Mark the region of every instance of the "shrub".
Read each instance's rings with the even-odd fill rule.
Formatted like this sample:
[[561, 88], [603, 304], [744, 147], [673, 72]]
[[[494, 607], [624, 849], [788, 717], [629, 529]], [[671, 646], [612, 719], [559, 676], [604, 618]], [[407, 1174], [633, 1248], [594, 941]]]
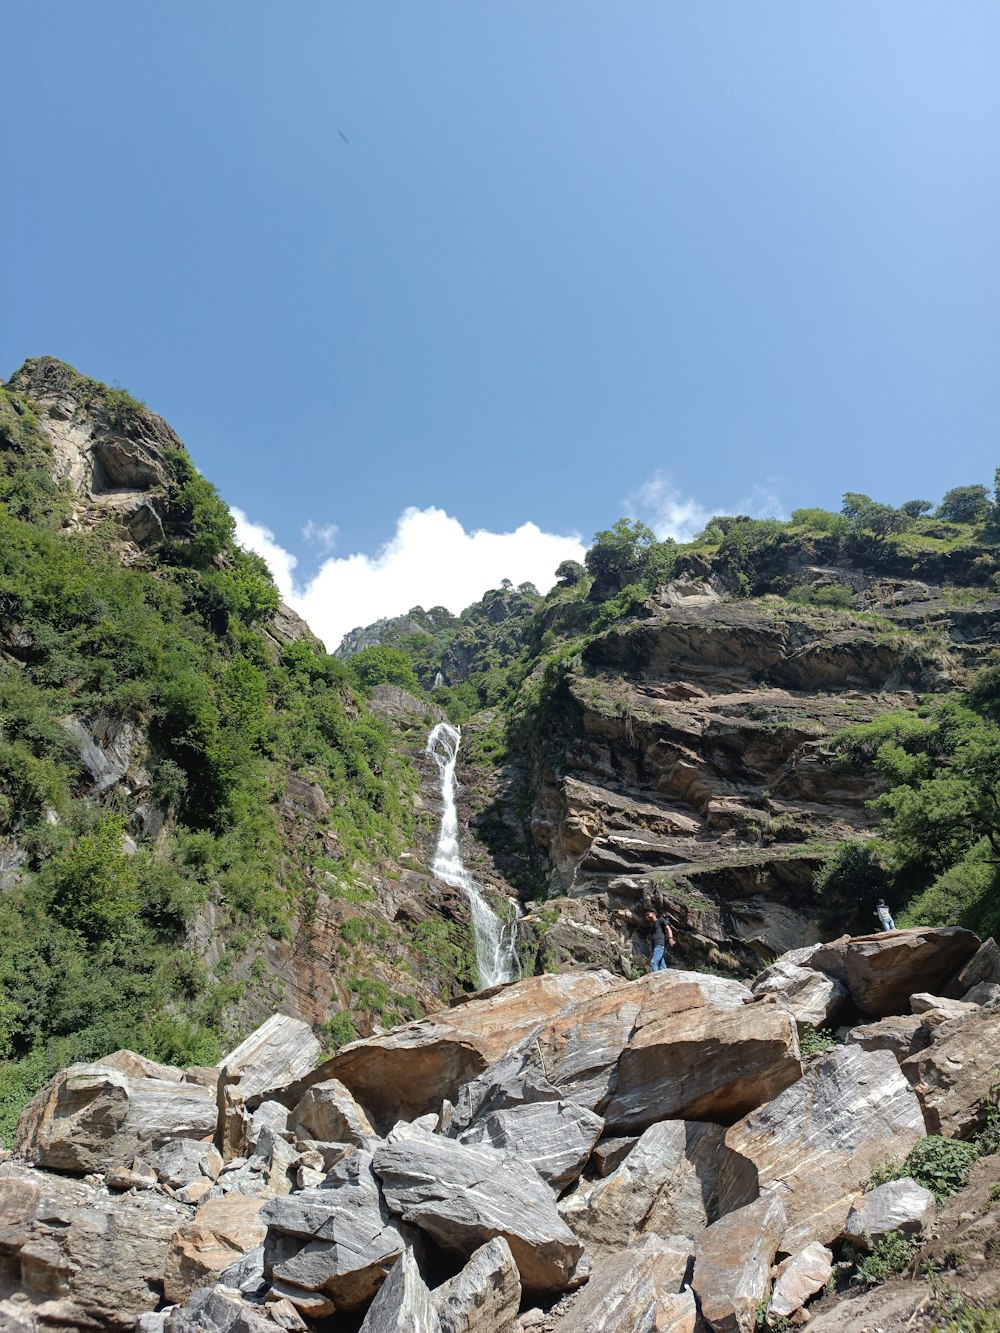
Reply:
[[933, 1194], [939, 1205], [965, 1186], [975, 1162], [981, 1153], [979, 1147], [974, 1143], [932, 1135], [917, 1142], [902, 1161], [888, 1159], [871, 1173], [867, 1184], [870, 1188], [909, 1176]]
[[851, 1245], [845, 1245], [845, 1257], [856, 1265], [852, 1280], [868, 1286], [876, 1285], [890, 1277], [904, 1272], [912, 1263], [918, 1248], [918, 1241], [907, 1237], [893, 1230], [873, 1243], [870, 1252], [862, 1251]]
[[982, 520], [988, 516], [990, 509], [989, 495], [986, 486], [979, 484], [954, 487], [945, 494], [934, 516], [945, 521], [964, 523], [974, 523]]

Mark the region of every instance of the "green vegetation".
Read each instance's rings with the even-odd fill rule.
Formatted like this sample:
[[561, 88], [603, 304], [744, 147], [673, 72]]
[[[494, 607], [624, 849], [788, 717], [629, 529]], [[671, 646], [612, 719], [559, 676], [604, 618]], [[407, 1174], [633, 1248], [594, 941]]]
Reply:
[[873, 1171], [868, 1181], [868, 1188], [874, 1188], [892, 1181], [909, 1177], [933, 1193], [939, 1205], [961, 1189], [967, 1182], [973, 1166], [980, 1154], [980, 1148], [974, 1143], [932, 1135], [918, 1141], [903, 1160], [888, 1159]]
[[834, 1032], [830, 1029], [816, 1029], [813, 1025], [806, 1023], [801, 1026], [799, 1033], [800, 1052], [803, 1057], [828, 1050], [836, 1044], [836, 1038]]
[[[351, 867], [394, 854], [410, 834], [413, 775], [395, 754], [386, 725], [369, 715], [357, 695], [360, 676], [304, 638], [277, 652], [260, 628], [279, 599], [263, 561], [234, 545], [232, 518], [215, 491], [179, 449], [166, 451], [164, 541], [124, 566], [120, 533], [109, 521], [89, 530], [67, 530], [68, 492], [48, 474], [49, 452], [29, 401], [3, 389], [0, 402], [0, 847], [16, 849], [22, 868], [0, 897], [0, 1135], [26, 1097], [58, 1067], [124, 1046], [179, 1065], [212, 1062], [232, 1034], [226, 1016], [243, 987], [226, 976], [236, 956], [264, 934], [286, 935], [313, 848], [284, 846], [280, 805], [288, 772], [296, 769], [321, 789], [329, 806], [327, 837], [339, 847], [338, 880], [351, 883]], [[127, 749], [142, 801], [131, 801], [115, 786], [96, 796], [81, 761], [81, 737], [116, 734]], [[199, 908], [211, 901], [227, 951], [212, 977], [185, 945], [185, 932]], [[84, 400], [128, 435], [145, 409], [128, 394], [75, 378]]]
[[875, 1240], [868, 1252], [848, 1244], [844, 1246], [845, 1259], [855, 1265], [851, 1281], [868, 1287], [876, 1285], [907, 1270], [913, 1262], [919, 1247], [919, 1242], [895, 1230]]

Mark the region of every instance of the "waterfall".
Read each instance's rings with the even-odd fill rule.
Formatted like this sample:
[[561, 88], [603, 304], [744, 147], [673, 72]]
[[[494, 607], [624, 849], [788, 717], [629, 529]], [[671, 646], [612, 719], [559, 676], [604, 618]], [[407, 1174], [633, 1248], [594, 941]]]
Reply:
[[452, 887], [461, 888], [470, 903], [480, 987], [485, 988], [512, 980], [515, 964], [516, 918], [505, 925], [488, 904], [479, 886], [463, 864], [458, 836], [456, 763], [461, 737], [460, 731], [445, 721], [432, 728], [425, 751], [434, 758], [441, 778], [442, 810], [441, 826], [432, 867], [433, 875]]

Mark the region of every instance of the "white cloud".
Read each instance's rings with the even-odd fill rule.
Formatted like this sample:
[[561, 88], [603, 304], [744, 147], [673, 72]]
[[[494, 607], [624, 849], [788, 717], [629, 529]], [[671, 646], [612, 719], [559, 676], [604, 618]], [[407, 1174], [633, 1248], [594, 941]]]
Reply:
[[294, 595], [294, 570], [297, 564], [297, 558], [278, 544], [272, 531], [261, 525], [252, 522], [241, 509], [230, 506], [236, 528], [236, 539], [241, 546], [260, 555], [268, 565], [282, 598], [288, 603]]
[[786, 517], [780, 497], [769, 481], [755, 486], [749, 494], [735, 504], [728, 502], [707, 506], [690, 496], [686, 496], [676, 488], [669, 473], [656, 472], [624, 501], [629, 517], [645, 521], [661, 540], [671, 537], [680, 542], [690, 541], [714, 514], [743, 514], [754, 518]]
[[329, 553], [335, 545], [339, 529], [336, 524], [318, 525], [310, 518], [302, 529], [302, 536], [309, 544], [318, 548], [323, 555]]
[[553, 585], [555, 569], [565, 559], [582, 560], [585, 548], [578, 537], [546, 533], [530, 521], [511, 532], [466, 531], [460, 521], [434, 507], [422, 510], [410, 506], [398, 519], [394, 536], [372, 556], [361, 553], [328, 559], [304, 586], [294, 586], [295, 557], [276, 544], [273, 533], [235, 510], [238, 540], [268, 561], [284, 599], [301, 615], [332, 651], [347, 631], [383, 617], [401, 614], [414, 605], [444, 605], [455, 614], [508, 577], [515, 585], [528, 580], [545, 592]]

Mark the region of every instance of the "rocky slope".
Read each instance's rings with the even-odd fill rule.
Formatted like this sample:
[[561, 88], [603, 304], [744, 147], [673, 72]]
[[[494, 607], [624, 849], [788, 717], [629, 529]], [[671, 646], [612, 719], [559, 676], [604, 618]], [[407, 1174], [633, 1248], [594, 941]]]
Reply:
[[[63, 1071], [25, 1108], [13, 1154], [0, 1164], [0, 1325], [15, 1331], [58, 1327], [183, 1332], [406, 1329], [418, 1333], [653, 1333], [750, 1333], [761, 1319], [778, 1329], [806, 1321], [860, 1333], [873, 1303], [855, 1320], [852, 1278], [901, 1243], [908, 1263], [927, 1245], [922, 1282], [890, 1287], [876, 1313], [884, 1333], [924, 1326], [958, 1304], [941, 1273], [965, 1263], [979, 1310], [996, 1312], [1000, 1283], [990, 1243], [988, 1180], [995, 1178], [1000, 1115], [989, 1086], [1000, 1059], [1000, 954], [964, 930], [928, 929], [841, 940], [784, 956], [751, 989], [733, 980], [678, 970], [629, 982], [604, 971], [534, 977], [471, 998], [430, 1018], [346, 1047], [325, 1062], [307, 1024], [276, 1014], [214, 1068], [167, 1068], [127, 1051]], [[980, 1164], [957, 1227], [919, 1178], [918, 1150], [943, 1145]], [[805, 1055], [798, 1035], [826, 1022], [843, 1022], [837, 1045]], [[959, 1232], [969, 1250], [961, 1257], [943, 1252]]]

